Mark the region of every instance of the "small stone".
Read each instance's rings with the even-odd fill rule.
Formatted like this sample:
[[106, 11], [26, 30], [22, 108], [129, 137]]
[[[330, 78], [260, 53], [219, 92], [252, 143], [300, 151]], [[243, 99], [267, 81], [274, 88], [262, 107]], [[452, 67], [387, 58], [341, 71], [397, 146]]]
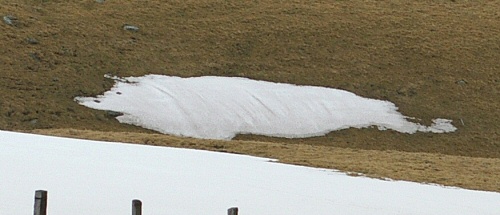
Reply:
[[123, 25], [123, 28], [124, 30], [136, 32], [139, 31], [139, 27], [127, 24]]
[[11, 15], [5, 15], [7, 16], [3, 16], [3, 18], [4, 22], [8, 25], [15, 26], [17, 23], [18, 18], [17, 20], [17, 18]]
[[122, 114], [124, 113], [108, 110], [107, 109], [106, 114], [108, 117], [112, 117], [114, 118], [120, 116], [124, 115]]
[[462, 79], [463, 80], [460, 80], [456, 81], [456, 84], [463, 85], [467, 84], [467, 81], [466, 81]]
[[30, 44], [36, 45], [34, 44], [39, 44], [39, 41], [37, 39], [33, 38], [27, 38], [27, 42]]
[[104, 3], [106, 1], [104, 0], [96, 0], [97, 3]]
[[38, 119], [32, 119], [32, 121], [31, 119], [29, 123], [32, 125], [36, 125], [38, 123]]
[[33, 52], [29, 54], [30, 57], [37, 61], [41, 61], [41, 58], [38, 53]]

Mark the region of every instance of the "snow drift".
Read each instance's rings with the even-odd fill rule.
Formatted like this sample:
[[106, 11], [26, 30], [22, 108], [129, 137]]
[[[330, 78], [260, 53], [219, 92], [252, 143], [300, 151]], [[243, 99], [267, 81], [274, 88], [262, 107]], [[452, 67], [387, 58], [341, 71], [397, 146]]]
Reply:
[[211, 76], [188, 78], [154, 75], [148, 75], [142, 77], [112, 78], [116, 80], [115, 86], [109, 91], [98, 97], [76, 97], [76, 101], [85, 106], [96, 109], [114, 111], [124, 113], [117, 118], [120, 122], [140, 126], [168, 134], [198, 138], [221, 139], [230, 139], [239, 134], [255, 134], [279, 137], [296, 138], [318, 136], [336, 130], [353, 127], [360, 128], [375, 126], [382, 130], [389, 129], [404, 133], [427, 132], [443, 133], [457, 130], [448, 119], [435, 119], [433, 125], [426, 126], [408, 121], [406, 117], [397, 111], [397, 107], [391, 102], [360, 97], [348, 91], [321, 87], [304, 86], [253, 80], [245, 78]]
[[194, 214], [217, 215], [226, 213], [228, 207], [239, 206], [241, 214], [332, 215], [357, 215], [361, 214], [380, 215], [410, 215], [414, 214], [437, 215], [449, 214], [460, 215], [496, 215], [500, 214], [500, 193], [476, 191], [399, 181], [387, 181], [362, 177], [352, 177], [330, 170], [296, 166], [270, 162], [270, 159], [239, 155], [193, 150], [70, 139], [0, 131], [0, 214], [8, 215], [33, 214], [33, 195], [35, 190], [43, 189], [48, 191], [48, 215], [74, 215], [103, 214], [107, 215], [130, 214], [131, 203], [132, 199], [140, 199], [143, 203], [143, 213], [151, 215], [178, 214]]

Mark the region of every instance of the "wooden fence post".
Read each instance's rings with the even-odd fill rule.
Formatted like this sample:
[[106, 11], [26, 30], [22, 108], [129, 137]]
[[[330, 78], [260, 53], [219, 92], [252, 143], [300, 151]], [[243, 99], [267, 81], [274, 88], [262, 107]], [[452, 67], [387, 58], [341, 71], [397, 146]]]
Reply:
[[236, 207], [231, 207], [233, 208], [229, 208], [228, 211], [228, 215], [238, 215], [238, 208]]
[[47, 209], [46, 211], [47, 205], [47, 191], [41, 190], [37, 190], [35, 193], [34, 213], [34, 215], [47, 215]]
[[140, 200], [136, 199], [135, 198], [132, 202], [132, 215], [142, 215], [142, 202]]

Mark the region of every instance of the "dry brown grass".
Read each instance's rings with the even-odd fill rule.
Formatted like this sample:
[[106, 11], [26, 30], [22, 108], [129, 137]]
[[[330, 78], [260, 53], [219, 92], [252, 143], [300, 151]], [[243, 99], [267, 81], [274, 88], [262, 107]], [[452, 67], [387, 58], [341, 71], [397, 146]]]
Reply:
[[[102, 76], [107, 73], [122, 76], [138, 76], [150, 73], [183, 76], [217, 75], [226, 76], [243, 76], [256, 79], [345, 89], [362, 96], [388, 100], [395, 103], [403, 114], [419, 118], [426, 125], [435, 117], [452, 118], [459, 131], [451, 134], [420, 134], [410, 135], [372, 129], [350, 129], [332, 133], [322, 137], [293, 140], [244, 135], [236, 137], [239, 141], [223, 143], [241, 145], [251, 142], [278, 147], [266, 152], [266, 147], [253, 150], [256, 155], [274, 157], [286, 162], [344, 169], [344, 165], [355, 171], [371, 174], [378, 168], [365, 160], [369, 158], [389, 159], [387, 172], [405, 172], [396, 178], [443, 183], [481, 189], [498, 190], [498, 165], [496, 159], [500, 158], [500, 75], [500, 1], [431, 0], [427, 1], [396, 0], [392, 1], [361, 0], [347, 1], [320, 0], [316, 1], [278, 1], [274, 0], [240, 1], [207, 0], [169, 1], [107, 1], [101, 5], [92, 0], [61, 1], [3, 0], [0, 5], [0, 15], [15, 15], [18, 19], [17, 27], [0, 23], [0, 129], [9, 130], [54, 129], [83, 129], [120, 132], [154, 133], [143, 129], [121, 124], [101, 111], [91, 110], [73, 102], [74, 96], [94, 96], [106, 91], [113, 83]], [[359, 163], [332, 163], [318, 152], [364, 152], [355, 158], [342, 161]], [[121, 27], [126, 23], [140, 26], [139, 32], [126, 32]], [[280, 146], [300, 147], [307, 151], [294, 151]], [[421, 156], [435, 157], [431, 163], [425, 163]], [[28, 44], [27, 38], [36, 38], [39, 44]], [[492, 166], [482, 172], [473, 167]], [[451, 169], [465, 166], [461, 171]], [[450, 174], [443, 175], [446, 168]], [[189, 140], [178, 140], [179, 144]], [[395, 158], [400, 154], [400, 162]]]
[[125, 132], [104, 132], [85, 130], [63, 129], [52, 129], [50, 130], [34, 130], [33, 133], [78, 138], [107, 141], [120, 141], [141, 144], [198, 149], [251, 155], [278, 159], [282, 162], [292, 164], [333, 169], [349, 172], [353, 175], [362, 174], [370, 177], [431, 183], [461, 187], [470, 189], [487, 190], [500, 192], [500, 158], [477, 158], [426, 153], [414, 153], [390, 151], [362, 150], [323, 146], [315, 146], [303, 144], [295, 144], [271, 142], [202, 140], [197, 139], [173, 137], [168, 135]]

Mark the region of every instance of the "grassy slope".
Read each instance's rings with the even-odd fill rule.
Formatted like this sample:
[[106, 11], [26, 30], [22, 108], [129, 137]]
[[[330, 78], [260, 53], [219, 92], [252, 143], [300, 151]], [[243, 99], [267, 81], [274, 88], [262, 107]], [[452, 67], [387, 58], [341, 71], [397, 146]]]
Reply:
[[[455, 155], [469, 157], [500, 158], [500, 91], [500, 1], [447, 1], [441, 0], [419, 1], [270, 1], [226, 1], [208, 0], [186, 1], [106, 1], [103, 5], [91, 0], [61, 1], [4, 0], [0, 6], [0, 15], [12, 14], [19, 19], [16, 27], [0, 23], [0, 96], [0, 129], [17, 130], [69, 128], [108, 131], [150, 132], [142, 129], [120, 124], [103, 112], [86, 109], [73, 101], [73, 97], [97, 95], [109, 89], [113, 83], [102, 76], [107, 73], [122, 76], [137, 76], [151, 73], [184, 76], [216, 75], [241, 76], [265, 80], [341, 88], [366, 97], [390, 100], [398, 106], [403, 114], [420, 119], [422, 123], [429, 124], [431, 119], [438, 117], [453, 119], [459, 130], [452, 134], [423, 134], [407, 135], [389, 131], [380, 132], [375, 129], [349, 129], [310, 139], [288, 140], [254, 136], [239, 136], [238, 139], [292, 143], [328, 147]], [[126, 23], [140, 26], [140, 32], [127, 32], [121, 28]], [[40, 44], [29, 44], [26, 38], [36, 38]], [[490, 177], [498, 178], [495, 172]]]
[[274, 142], [201, 140], [175, 137], [157, 134], [149, 134], [130, 132], [106, 132], [69, 129], [33, 130], [40, 134], [107, 141], [122, 141], [130, 143], [199, 149], [252, 155], [277, 159], [281, 162], [292, 164], [334, 169], [347, 172], [355, 177], [361, 174], [371, 177], [431, 183], [462, 187], [472, 189], [496, 191], [500, 193], [500, 159], [456, 156], [428, 153], [413, 153], [392, 151], [365, 150], [302, 144], [294, 144]]

